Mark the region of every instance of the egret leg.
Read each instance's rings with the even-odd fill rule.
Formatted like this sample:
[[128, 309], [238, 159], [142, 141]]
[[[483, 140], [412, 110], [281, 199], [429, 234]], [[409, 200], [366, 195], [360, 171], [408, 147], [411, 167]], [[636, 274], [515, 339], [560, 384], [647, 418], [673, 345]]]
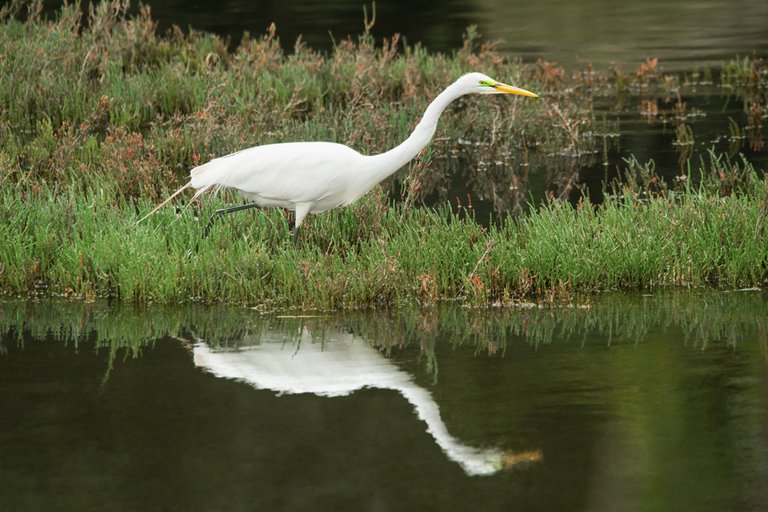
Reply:
[[311, 207], [311, 203], [298, 203], [295, 207], [295, 225], [291, 240], [293, 245], [296, 246], [300, 228], [302, 224], [304, 219], [308, 213]]
[[227, 214], [247, 209], [253, 208], [257, 208], [259, 206], [255, 203], [248, 203], [248, 204], [217, 210], [212, 216], [205, 227], [202, 239], [206, 239], [216, 219]]

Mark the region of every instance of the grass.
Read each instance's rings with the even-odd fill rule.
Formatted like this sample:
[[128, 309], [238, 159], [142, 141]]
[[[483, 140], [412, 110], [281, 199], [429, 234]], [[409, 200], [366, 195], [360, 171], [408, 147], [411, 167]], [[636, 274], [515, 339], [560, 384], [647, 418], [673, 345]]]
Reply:
[[[207, 201], [199, 210], [187, 209], [178, 214], [170, 207], [138, 226], [137, 215], [153, 206], [148, 200], [114, 206], [109, 188], [80, 192], [73, 189], [53, 190], [46, 196], [28, 196], [22, 188], [1, 190], [0, 238], [7, 241], [0, 250], [0, 274], [4, 293], [15, 295], [37, 293], [92, 299], [106, 295], [133, 302], [220, 301], [271, 308], [344, 309], [456, 300], [469, 304], [514, 303], [534, 298], [544, 301], [571, 300], [576, 293], [602, 290], [713, 286], [735, 288], [761, 285], [768, 275], [768, 246], [765, 227], [768, 216], [768, 183], [745, 164], [730, 164], [714, 157], [703, 172], [710, 177], [698, 185], [674, 190], [653, 190], [642, 183], [622, 187], [598, 206], [585, 201], [576, 206], [555, 199], [525, 216], [486, 227], [448, 208], [410, 208], [384, 203], [382, 194], [373, 194], [353, 206], [309, 219], [296, 248], [289, 244], [289, 223], [283, 211], [273, 210], [229, 216], [215, 227], [208, 239], [201, 240], [202, 225], [214, 209], [225, 204], [218, 199]], [[717, 173], [727, 173], [730, 183]]]
[[[450, 55], [427, 53], [422, 47], [402, 45], [396, 37], [377, 44], [369, 33], [341, 42], [326, 56], [303, 46], [284, 52], [273, 29], [258, 37], [246, 37], [234, 50], [216, 36], [197, 32], [157, 34], [147, 6], [132, 18], [124, 1], [101, 2], [82, 24], [79, 6], [64, 7], [53, 21], [36, 16], [39, 3], [15, 1], [0, 12], [0, 293], [15, 296], [113, 297], [130, 303], [216, 301], [275, 308], [349, 309], [454, 300], [473, 305], [569, 301], [577, 294], [602, 290], [700, 286], [741, 287], [762, 285], [768, 275], [767, 184], [747, 161], [734, 163], [713, 154], [676, 187], [664, 186], [649, 163], [627, 162], [628, 179], [608, 190], [599, 207], [586, 199], [576, 206], [555, 198], [519, 217], [503, 215], [491, 226], [480, 225], [466, 209], [417, 207], [420, 197], [442, 179], [429, 169], [437, 162], [460, 158], [464, 166], [486, 171], [485, 186], [491, 193], [518, 185], [498, 178], [489, 162], [548, 158], [554, 168], [574, 169], [573, 158], [595, 153], [602, 122], [595, 122], [594, 98], [613, 93], [619, 103], [628, 90], [669, 96], [686, 78], [665, 76], [651, 59], [632, 74], [565, 73], [550, 62], [528, 67], [503, 57], [468, 31], [463, 48]], [[401, 187], [405, 200], [395, 204], [380, 190], [350, 207], [309, 219], [296, 249], [288, 244], [290, 219], [281, 211], [247, 212], [220, 220], [209, 239], [201, 240], [201, 224], [229, 198], [211, 198], [178, 214], [170, 206], [138, 226], [135, 221], [182, 182], [192, 166], [242, 147], [278, 141], [323, 139], [342, 142], [369, 153], [385, 150], [406, 137], [432, 97], [462, 73], [476, 68], [543, 94], [546, 101], [500, 101], [472, 98], [461, 99], [441, 120], [440, 136], [414, 164]], [[723, 72], [723, 85], [744, 99], [751, 121], [744, 131], [761, 143], [764, 68], [755, 60], [734, 60]]]

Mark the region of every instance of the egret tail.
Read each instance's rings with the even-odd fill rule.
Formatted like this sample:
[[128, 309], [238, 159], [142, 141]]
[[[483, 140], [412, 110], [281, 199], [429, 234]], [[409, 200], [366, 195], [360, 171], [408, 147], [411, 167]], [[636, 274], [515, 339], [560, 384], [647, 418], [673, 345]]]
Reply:
[[169, 197], [152, 210], [152, 211], [140, 219], [137, 224], [141, 222], [155, 213], [161, 208], [169, 202], [183, 191], [191, 186], [191, 182], [188, 183], [176, 191]]

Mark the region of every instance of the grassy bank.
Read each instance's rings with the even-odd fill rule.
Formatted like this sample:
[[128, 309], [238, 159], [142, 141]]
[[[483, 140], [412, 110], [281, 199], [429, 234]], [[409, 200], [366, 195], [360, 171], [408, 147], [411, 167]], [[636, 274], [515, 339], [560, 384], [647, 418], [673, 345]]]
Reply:
[[701, 185], [676, 191], [653, 190], [647, 182], [623, 187], [598, 207], [585, 202], [577, 207], [556, 199], [520, 219], [510, 218], [487, 228], [446, 208], [434, 209], [387, 205], [380, 194], [370, 196], [353, 206], [309, 219], [296, 249], [289, 244], [289, 223], [281, 211], [252, 212], [229, 216], [215, 227], [209, 239], [201, 240], [202, 225], [221, 200], [206, 201], [200, 210], [186, 209], [179, 215], [169, 207], [139, 226], [137, 210], [146, 211], [152, 202], [113, 204], [111, 190], [52, 189], [44, 196], [29, 196], [17, 189], [2, 189], [0, 215], [0, 270], [5, 294], [43, 293], [88, 298], [111, 295], [130, 302], [216, 300], [267, 307], [352, 308], [457, 299], [470, 304], [511, 303], [532, 298], [547, 301], [571, 300], [576, 293], [612, 289], [715, 286], [733, 288], [761, 285], [768, 276], [768, 181], [760, 179], [752, 169], [715, 160]]
[[[682, 180], [677, 190], [667, 190], [647, 165], [628, 163], [633, 179], [614, 187], [599, 207], [585, 201], [577, 207], [555, 198], [522, 217], [502, 216], [496, 224], [484, 228], [462, 209], [413, 207], [419, 194], [442, 178], [431, 171], [432, 163], [459, 153], [465, 166], [482, 169], [490, 162], [516, 159], [522, 169], [530, 157], [567, 158], [596, 151], [595, 97], [635, 90], [666, 95], [685, 78], [664, 76], [650, 63], [635, 73], [577, 73], [570, 77], [549, 63], [527, 66], [504, 58], [469, 32], [463, 48], [450, 55], [434, 54], [392, 39], [376, 43], [368, 33], [339, 43], [328, 56], [299, 45], [285, 53], [273, 31], [246, 39], [233, 50], [215, 35], [177, 31], [158, 36], [147, 7], [136, 17], [127, 16], [124, 2], [103, 2], [82, 25], [78, 7], [65, 7], [52, 22], [35, 16], [36, 3], [23, 3], [21, 15], [8, 8], [0, 11], [0, 276], [0, 292], [11, 295], [57, 295], [89, 299], [107, 295], [135, 302], [221, 301], [268, 307], [352, 308], [454, 300], [476, 304], [571, 300], [577, 293], [610, 289], [707, 286], [742, 287], [762, 285], [768, 274], [766, 231], [768, 185], [747, 162], [732, 163], [718, 156], [691, 169], [697, 180]], [[499, 101], [475, 98], [461, 99], [442, 119], [438, 138], [414, 165], [403, 187], [406, 200], [395, 205], [380, 189], [354, 206], [309, 219], [296, 249], [288, 244], [290, 221], [282, 211], [248, 212], [222, 219], [208, 239], [201, 240], [201, 223], [233, 197], [210, 198], [178, 214], [170, 206], [139, 226], [135, 221], [184, 180], [189, 168], [213, 157], [256, 144], [294, 140], [334, 140], [373, 154], [404, 140], [432, 97], [463, 72], [477, 69], [544, 94], [545, 101]], [[765, 71], [752, 60], [735, 61], [723, 74], [724, 84], [756, 111], [754, 137], [761, 135]], [[489, 171], [488, 190], [517, 188], [517, 174], [507, 172], [502, 182]]]

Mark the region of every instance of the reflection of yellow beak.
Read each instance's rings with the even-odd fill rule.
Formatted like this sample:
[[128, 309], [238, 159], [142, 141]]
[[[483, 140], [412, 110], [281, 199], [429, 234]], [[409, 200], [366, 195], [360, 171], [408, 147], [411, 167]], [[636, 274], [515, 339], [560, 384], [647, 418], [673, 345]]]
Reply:
[[492, 87], [500, 92], [530, 97], [539, 98], [537, 94], [531, 92], [524, 89], [497, 82]]
[[539, 462], [543, 459], [543, 453], [540, 449], [520, 452], [515, 452], [509, 451], [502, 454], [502, 468], [507, 469], [520, 465], [525, 466]]

